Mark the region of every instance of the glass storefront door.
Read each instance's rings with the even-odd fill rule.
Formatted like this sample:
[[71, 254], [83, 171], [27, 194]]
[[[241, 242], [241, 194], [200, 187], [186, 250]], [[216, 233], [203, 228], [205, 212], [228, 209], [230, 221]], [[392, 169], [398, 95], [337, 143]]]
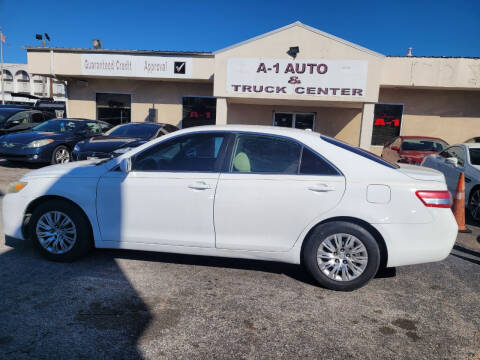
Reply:
[[101, 120], [109, 123], [113, 125], [117, 125], [130, 122], [131, 120], [131, 95], [127, 94], [98, 93], [97, 93], [96, 96], [96, 102], [97, 120]]
[[309, 129], [313, 130], [315, 125], [315, 113], [288, 113], [274, 112], [274, 118], [273, 125], [283, 127], [291, 127], [299, 129]]

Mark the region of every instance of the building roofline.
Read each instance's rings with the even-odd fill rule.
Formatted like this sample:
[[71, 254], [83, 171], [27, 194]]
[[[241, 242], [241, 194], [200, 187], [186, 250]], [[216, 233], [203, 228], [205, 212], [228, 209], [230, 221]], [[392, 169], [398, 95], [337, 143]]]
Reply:
[[215, 55], [211, 52], [182, 51], [141, 50], [132, 50], [110, 49], [77, 48], [57, 47], [49, 47], [27, 46], [23, 46], [22, 48], [27, 51], [49, 52], [49, 51], [60, 52], [85, 53], [94, 53], [117, 54], [125, 54], [148, 55], [157, 55], [180, 56], [193, 56], [208, 57], [212, 57]]
[[285, 26], [263, 34], [232, 45], [218, 50], [213, 52], [215, 55], [229, 50], [249, 43], [272, 35], [294, 27], [300, 27], [313, 32], [317, 34], [338, 42], [348, 46], [367, 53], [374, 56], [381, 57], [385, 57], [385, 55], [379, 53], [366, 48], [348, 41], [327, 33], [315, 28], [302, 23], [303, 22], [297, 21]]
[[480, 57], [476, 57], [456, 56], [412, 56], [404, 56], [390, 55], [385, 56], [388, 58], [407, 58], [405, 59], [412, 58], [425, 58], [444, 59], [480, 59]]

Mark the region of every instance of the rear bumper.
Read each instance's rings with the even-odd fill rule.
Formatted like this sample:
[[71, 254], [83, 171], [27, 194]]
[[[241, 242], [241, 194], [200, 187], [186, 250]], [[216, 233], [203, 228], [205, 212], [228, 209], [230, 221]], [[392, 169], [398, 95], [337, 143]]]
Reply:
[[388, 255], [387, 267], [391, 267], [440, 261], [446, 258], [450, 253], [456, 240], [458, 232], [458, 226], [450, 209], [442, 209], [433, 209], [433, 222], [422, 224], [373, 224], [383, 236], [387, 247]]

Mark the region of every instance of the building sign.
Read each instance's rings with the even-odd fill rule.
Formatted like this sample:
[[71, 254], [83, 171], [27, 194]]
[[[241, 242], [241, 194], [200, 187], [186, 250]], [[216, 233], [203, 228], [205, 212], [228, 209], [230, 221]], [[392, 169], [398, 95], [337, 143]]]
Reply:
[[363, 60], [300, 60], [248, 58], [233, 58], [228, 60], [227, 71], [227, 92], [238, 94], [317, 96], [332, 96], [343, 97], [347, 96], [360, 97], [366, 96], [366, 89], [368, 62]]
[[192, 78], [192, 58], [187, 58], [152, 56], [126, 55], [108, 54], [82, 54], [81, 61], [81, 75], [108, 76], [139, 77], [142, 78]]
[[374, 113], [374, 121], [372, 135], [372, 145], [379, 145], [383, 146], [386, 142], [391, 142], [395, 138], [400, 135], [400, 131], [403, 111], [403, 105], [399, 104], [375, 104]]

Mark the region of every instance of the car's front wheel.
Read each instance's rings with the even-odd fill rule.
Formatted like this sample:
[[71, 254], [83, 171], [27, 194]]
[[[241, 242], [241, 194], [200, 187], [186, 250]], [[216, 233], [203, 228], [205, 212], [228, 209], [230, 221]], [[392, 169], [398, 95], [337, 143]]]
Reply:
[[473, 190], [470, 196], [468, 206], [468, 210], [473, 220], [477, 222], [480, 222], [480, 188], [478, 188]]
[[303, 262], [310, 273], [317, 281], [322, 286], [329, 289], [341, 291], [350, 291], [362, 287], [375, 276], [380, 265], [380, 249], [374, 237], [365, 229], [357, 224], [341, 221], [332, 221], [316, 227], [306, 241], [303, 251]]
[[70, 162], [72, 159], [71, 153], [68, 147], [64, 146], [65, 145], [61, 145], [56, 148], [53, 151], [51, 163], [54, 164], [62, 164]]
[[92, 247], [92, 240], [90, 224], [81, 210], [66, 201], [58, 200], [51, 200], [42, 204], [35, 208], [30, 219], [30, 233], [32, 241], [41, 254], [50, 260], [56, 261], [67, 262], [72, 261], [86, 254]]

